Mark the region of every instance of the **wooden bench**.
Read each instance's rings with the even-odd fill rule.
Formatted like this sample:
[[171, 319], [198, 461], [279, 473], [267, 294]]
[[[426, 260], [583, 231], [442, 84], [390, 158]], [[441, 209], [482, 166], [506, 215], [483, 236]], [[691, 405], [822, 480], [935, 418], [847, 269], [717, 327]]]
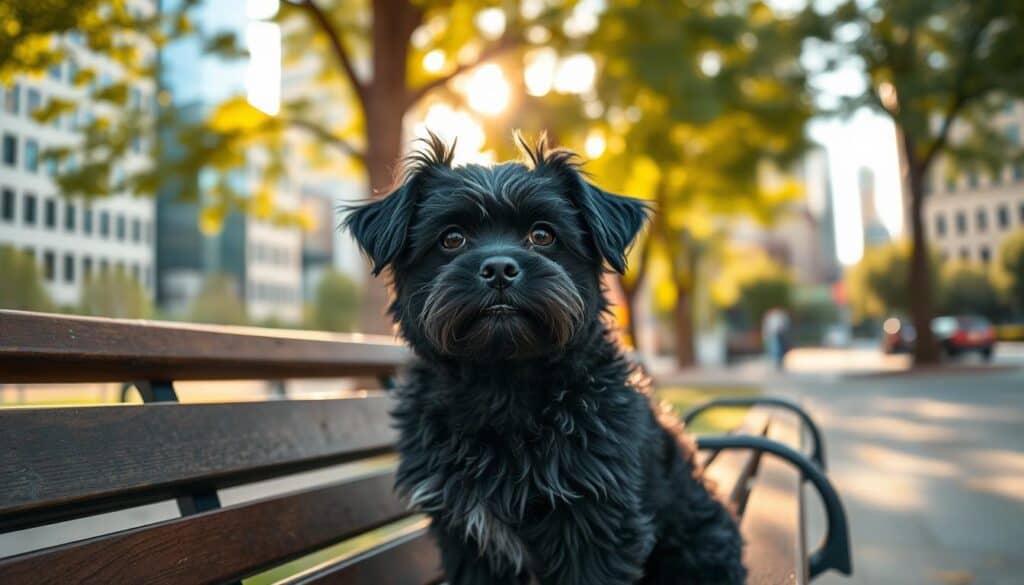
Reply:
[[[286, 583], [419, 584], [440, 582], [439, 555], [427, 532], [427, 520], [415, 515], [392, 493], [395, 434], [387, 419], [392, 400], [382, 391], [366, 391], [335, 399], [178, 404], [174, 382], [189, 380], [275, 380], [356, 376], [389, 379], [409, 357], [406, 348], [385, 338], [112, 320], [0, 311], [0, 383], [131, 382], [147, 404], [102, 406], [0, 409], [0, 535], [47, 526], [59, 532], [63, 522], [93, 518], [101, 526], [109, 513], [172, 500], [178, 506], [173, 518], [0, 558], [0, 583], [233, 583], [359, 536], [358, 540], [317, 565], [283, 579]], [[709, 457], [709, 471], [741, 515], [753, 583], [803, 583], [809, 576], [803, 544], [801, 474], [756, 451], [731, 449]], [[766, 436], [798, 444], [796, 427], [774, 412], [756, 407], [744, 424], [744, 434]], [[222, 505], [224, 491], [276, 478], [291, 478], [291, 488], [239, 503]], [[315, 486], [296, 479], [313, 470], [336, 470], [355, 466], [359, 471]]]

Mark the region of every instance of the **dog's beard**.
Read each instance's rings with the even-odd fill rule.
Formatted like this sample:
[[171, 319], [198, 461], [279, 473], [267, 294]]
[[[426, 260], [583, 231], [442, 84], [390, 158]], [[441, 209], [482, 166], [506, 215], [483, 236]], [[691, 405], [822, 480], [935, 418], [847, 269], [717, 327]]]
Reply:
[[455, 265], [447, 265], [432, 282], [420, 316], [423, 332], [430, 343], [442, 354], [468, 356], [478, 359], [519, 359], [533, 357], [546, 350], [564, 347], [572, 338], [584, 317], [584, 302], [569, 276], [559, 266], [547, 262], [531, 268], [529, 282], [500, 291], [479, 286], [476, 275]]

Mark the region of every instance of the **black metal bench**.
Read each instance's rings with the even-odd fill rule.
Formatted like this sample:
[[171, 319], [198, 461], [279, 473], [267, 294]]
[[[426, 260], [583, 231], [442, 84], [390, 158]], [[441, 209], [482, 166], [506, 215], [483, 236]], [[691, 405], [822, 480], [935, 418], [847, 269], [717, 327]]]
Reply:
[[[276, 380], [325, 377], [391, 377], [409, 356], [405, 347], [383, 338], [110, 320], [0, 311], [0, 383], [129, 382], [137, 388], [145, 405], [0, 409], [0, 535], [169, 500], [176, 501], [179, 517], [0, 558], [0, 583], [231, 583], [378, 529], [375, 538], [285, 580], [289, 583], [434, 583], [441, 580], [438, 552], [427, 534], [427, 521], [410, 513], [392, 491], [395, 435], [387, 421], [391, 400], [384, 391], [368, 391], [337, 399], [177, 404], [174, 382], [186, 380]], [[725, 437], [733, 443], [705, 444], [722, 450], [708, 456], [708, 471], [742, 516], [752, 583], [803, 583], [812, 575], [803, 546], [802, 473], [742, 437], [766, 437], [799, 446], [800, 431], [788, 416], [759, 406], [752, 410], [741, 435]], [[222, 506], [222, 490], [317, 469], [331, 469], [362, 461], [362, 471], [339, 480]]]

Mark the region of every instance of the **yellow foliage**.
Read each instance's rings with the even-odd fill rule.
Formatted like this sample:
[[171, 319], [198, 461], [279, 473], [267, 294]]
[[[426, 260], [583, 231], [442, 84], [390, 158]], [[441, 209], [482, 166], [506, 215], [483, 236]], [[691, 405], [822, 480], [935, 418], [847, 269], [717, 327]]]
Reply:
[[226, 209], [222, 206], [209, 206], [202, 209], [199, 218], [199, 228], [202, 233], [207, 236], [217, 235], [221, 230], [226, 216]]
[[236, 97], [224, 102], [217, 107], [208, 120], [211, 131], [227, 133], [251, 131], [257, 129], [268, 121], [271, 117], [252, 106], [244, 97]]

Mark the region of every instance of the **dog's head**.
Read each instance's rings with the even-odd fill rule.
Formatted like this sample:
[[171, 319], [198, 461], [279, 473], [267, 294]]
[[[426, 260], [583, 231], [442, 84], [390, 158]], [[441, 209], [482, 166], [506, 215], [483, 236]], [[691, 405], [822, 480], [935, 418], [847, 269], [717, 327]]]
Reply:
[[625, 253], [647, 217], [648, 207], [641, 201], [604, 192], [584, 179], [575, 155], [565, 150], [548, 150], [543, 139], [532, 149], [519, 140], [529, 164], [506, 163], [490, 167], [474, 165], [452, 167], [453, 150], [432, 134], [424, 149], [410, 156], [402, 184], [385, 198], [354, 209], [344, 222], [374, 266], [374, 275], [390, 266], [396, 294], [391, 312], [406, 338], [419, 353], [473, 362], [530, 358], [562, 351], [584, 332], [593, 330], [605, 305], [599, 280], [606, 264], [618, 272], [625, 271]]

